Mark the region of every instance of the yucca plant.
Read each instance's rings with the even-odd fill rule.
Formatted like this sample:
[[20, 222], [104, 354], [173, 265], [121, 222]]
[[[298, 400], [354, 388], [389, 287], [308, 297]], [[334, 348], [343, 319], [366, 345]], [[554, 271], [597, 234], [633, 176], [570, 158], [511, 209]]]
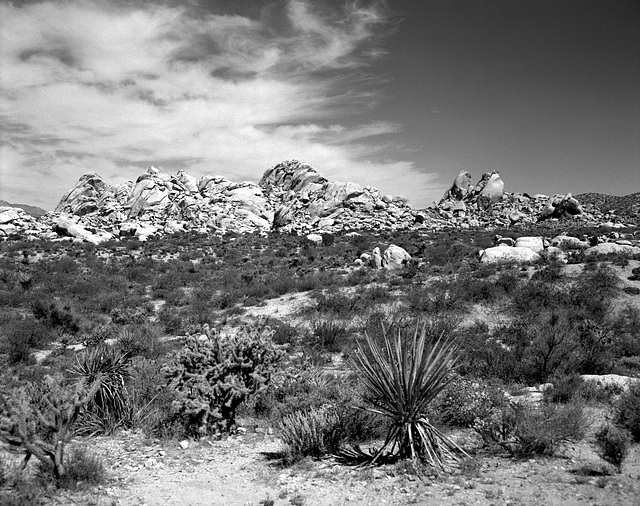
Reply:
[[98, 376], [102, 378], [100, 387], [93, 398], [84, 408], [81, 414], [79, 432], [87, 434], [110, 433], [122, 423], [126, 417], [126, 382], [131, 376], [129, 368], [129, 356], [117, 348], [102, 344], [76, 356], [75, 363], [69, 368], [69, 372], [78, 379], [79, 383], [86, 386], [92, 384]]
[[359, 342], [353, 361], [367, 392], [365, 400], [373, 407], [362, 408], [390, 419], [391, 423], [385, 442], [381, 449], [371, 454], [370, 464], [374, 464], [378, 459], [392, 457], [417, 461], [430, 465], [438, 472], [445, 470], [445, 460], [467, 454], [432, 424], [426, 415], [428, 406], [451, 380], [451, 372], [459, 356], [457, 344], [445, 337], [445, 332], [434, 338], [425, 325], [416, 327], [412, 337], [404, 338], [400, 329], [392, 339], [387, 330], [383, 330], [382, 343], [378, 344], [366, 333], [364, 343]]

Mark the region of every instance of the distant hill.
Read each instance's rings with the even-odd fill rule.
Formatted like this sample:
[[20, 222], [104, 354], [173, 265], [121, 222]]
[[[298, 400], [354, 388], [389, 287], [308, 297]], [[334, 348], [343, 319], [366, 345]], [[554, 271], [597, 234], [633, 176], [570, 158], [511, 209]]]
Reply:
[[593, 205], [602, 212], [615, 211], [616, 215], [621, 217], [636, 218], [640, 217], [640, 191], [626, 196], [615, 196], [596, 193], [584, 193], [575, 196], [582, 205], [589, 204]]
[[41, 208], [34, 206], [22, 204], [14, 204], [0, 199], [0, 207], [2, 206], [13, 207], [23, 209], [27, 213], [36, 218], [44, 215], [47, 211]]

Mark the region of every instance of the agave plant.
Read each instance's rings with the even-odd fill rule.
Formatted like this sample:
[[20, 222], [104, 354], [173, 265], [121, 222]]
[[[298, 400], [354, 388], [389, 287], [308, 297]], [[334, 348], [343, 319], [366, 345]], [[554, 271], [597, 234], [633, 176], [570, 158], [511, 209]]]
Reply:
[[369, 456], [371, 465], [382, 457], [386, 460], [390, 455], [402, 459], [409, 459], [431, 465], [437, 472], [445, 470], [445, 460], [467, 454], [432, 424], [426, 414], [428, 406], [450, 381], [450, 374], [459, 356], [457, 343], [445, 338], [444, 333], [434, 339], [424, 325], [415, 329], [412, 337], [404, 339], [399, 329], [393, 339], [385, 329], [381, 346], [365, 333], [365, 343], [359, 343], [353, 360], [367, 391], [366, 401], [374, 407], [363, 408], [369, 411], [389, 418], [391, 422], [383, 447]]

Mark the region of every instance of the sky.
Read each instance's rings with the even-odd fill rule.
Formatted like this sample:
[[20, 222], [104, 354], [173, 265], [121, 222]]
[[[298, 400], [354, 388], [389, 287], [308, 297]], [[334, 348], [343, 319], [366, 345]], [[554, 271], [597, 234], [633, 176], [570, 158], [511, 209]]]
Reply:
[[476, 182], [484, 172], [499, 170], [507, 191], [549, 194], [595, 192], [624, 195], [640, 191], [640, 2], [633, 0], [89, 0], [0, 1], [0, 199], [52, 209], [85, 172], [98, 172], [109, 184], [134, 179], [151, 164], [170, 174], [182, 169], [197, 177], [207, 174], [222, 175], [233, 181], [258, 180], [266, 170], [282, 161], [296, 159], [309, 163], [329, 179], [378, 187], [384, 194], [405, 195], [419, 209], [439, 199], [461, 169], [470, 172]]

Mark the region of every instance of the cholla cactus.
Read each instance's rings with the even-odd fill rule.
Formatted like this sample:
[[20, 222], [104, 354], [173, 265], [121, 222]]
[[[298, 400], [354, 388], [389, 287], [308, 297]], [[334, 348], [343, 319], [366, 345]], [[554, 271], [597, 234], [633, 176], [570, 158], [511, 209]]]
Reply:
[[189, 337], [183, 349], [174, 356], [173, 362], [164, 367], [165, 375], [179, 395], [174, 404], [174, 410], [202, 435], [218, 430], [229, 431], [235, 423], [236, 409], [245, 399], [266, 387], [270, 381], [275, 364], [279, 361], [283, 354], [280, 348], [272, 342], [269, 330], [244, 327], [232, 336], [222, 336], [206, 329], [204, 334], [199, 337]]
[[73, 428], [81, 408], [94, 397], [100, 386], [101, 378], [97, 378], [89, 388], [78, 384], [67, 387], [62, 386], [62, 377], [46, 376], [42, 386], [44, 391], [34, 395], [34, 386], [17, 388], [0, 409], [0, 441], [15, 447], [22, 448], [26, 453], [24, 464], [25, 466], [32, 454], [42, 462], [52, 464], [55, 478], [60, 478], [65, 475], [64, 458], [65, 446], [73, 435]]

